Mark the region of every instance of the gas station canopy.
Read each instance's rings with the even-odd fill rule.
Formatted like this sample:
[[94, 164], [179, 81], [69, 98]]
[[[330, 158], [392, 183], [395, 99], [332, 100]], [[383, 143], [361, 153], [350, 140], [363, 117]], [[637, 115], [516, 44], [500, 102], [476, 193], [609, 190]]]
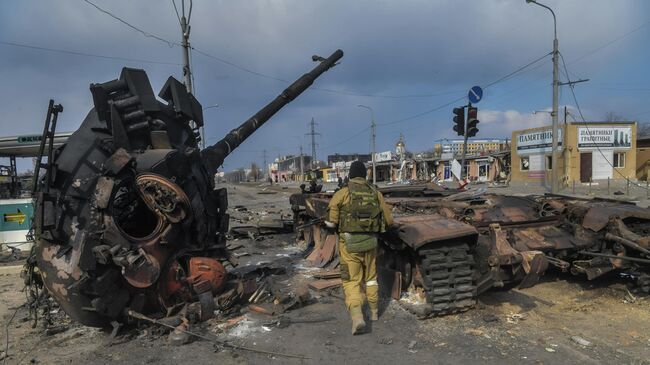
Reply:
[[[42, 137], [41, 135], [19, 135], [21, 136], [0, 137], [0, 157], [9, 157], [13, 156], [18, 157], [37, 157]], [[65, 132], [61, 133], [55, 133], [53, 146], [55, 149], [66, 143], [68, 139], [72, 134], [72, 132]]]

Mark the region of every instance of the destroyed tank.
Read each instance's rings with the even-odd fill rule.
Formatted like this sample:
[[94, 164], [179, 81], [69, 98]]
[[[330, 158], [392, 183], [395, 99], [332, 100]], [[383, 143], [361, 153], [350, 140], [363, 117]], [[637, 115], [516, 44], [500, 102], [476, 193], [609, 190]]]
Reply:
[[[647, 294], [650, 290], [650, 210], [633, 204], [614, 200], [552, 195], [521, 196], [489, 194], [482, 190], [446, 189], [434, 184], [389, 187], [380, 189], [393, 212], [395, 223], [380, 239], [377, 265], [381, 291], [398, 299], [406, 292], [413, 294], [423, 292], [425, 301], [416, 305], [417, 300], [406, 300], [400, 302], [422, 318], [466, 311], [473, 307], [480, 294], [491, 289], [518, 286], [522, 288], [534, 286], [549, 267], [593, 280], [606, 275], [618, 274]], [[306, 194], [293, 194], [290, 199], [298, 238], [315, 248], [307, 258], [318, 266], [335, 266], [336, 260], [324, 263], [322, 251], [327, 251], [326, 242], [338, 242], [327, 237], [334, 234], [322, 225], [332, 193]]]
[[[119, 79], [90, 86], [95, 106], [64, 146], [51, 151], [44, 178], [39, 181], [35, 196], [36, 212], [34, 230], [38, 240], [33, 253], [44, 285], [59, 305], [73, 319], [87, 326], [101, 326], [124, 321], [127, 309], [142, 313], [164, 313], [185, 301], [206, 299], [202, 294], [218, 292], [226, 272], [222, 263], [228, 260], [235, 264], [225, 245], [229, 223], [227, 191], [222, 188], [215, 188], [214, 176], [226, 157], [285, 105], [301, 94], [322, 74], [334, 66], [344, 53], [338, 49], [329, 58], [313, 57], [319, 64], [288, 87], [275, 99], [215, 144], [200, 150], [198, 128], [203, 126], [202, 106], [177, 79], [170, 77], [158, 95], [163, 101], [157, 100], [144, 69], [123, 68]], [[46, 124], [42, 147], [48, 137]], [[212, 294], [206, 300], [213, 302]]]

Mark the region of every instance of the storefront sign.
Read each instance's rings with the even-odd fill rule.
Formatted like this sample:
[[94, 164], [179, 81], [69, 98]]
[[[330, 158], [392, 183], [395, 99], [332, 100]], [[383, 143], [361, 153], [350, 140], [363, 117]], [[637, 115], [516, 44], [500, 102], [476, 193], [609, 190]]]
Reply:
[[18, 136], [17, 138], [17, 142], [20, 143], [32, 143], [39, 142], [42, 140], [42, 136], [40, 135], [27, 135], [23, 136]]
[[375, 153], [375, 160], [376, 162], [380, 162], [391, 161], [392, 159], [392, 152], [390, 151], [384, 151], [386, 152]]
[[[519, 155], [526, 155], [530, 154], [552, 152], [552, 134], [551, 129], [545, 130], [521, 134], [517, 136], [517, 151]], [[558, 128], [558, 150], [561, 150], [562, 142], [562, 130]]]
[[628, 149], [631, 147], [632, 137], [631, 127], [615, 127], [611, 126], [607, 127], [600, 127], [582, 127], [578, 128], [578, 148], [581, 149], [614, 148], [619, 149]]

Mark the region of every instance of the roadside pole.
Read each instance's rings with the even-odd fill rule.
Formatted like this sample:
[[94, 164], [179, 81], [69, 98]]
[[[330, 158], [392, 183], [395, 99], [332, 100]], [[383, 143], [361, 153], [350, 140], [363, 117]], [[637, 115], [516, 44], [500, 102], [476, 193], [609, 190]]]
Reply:
[[[461, 168], [460, 181], [464, 181], [465, 176], [466, 177], [464, 172], [465, 166], [466, 155], [467, 151], [468, 135], [467, 131], [468, 127], [469, 111], [468, 113], [464, 113], [464, 140], [462, 153], [461, 164]], [[471, 101], [467, 106], [467, 111], [472, 106]]]

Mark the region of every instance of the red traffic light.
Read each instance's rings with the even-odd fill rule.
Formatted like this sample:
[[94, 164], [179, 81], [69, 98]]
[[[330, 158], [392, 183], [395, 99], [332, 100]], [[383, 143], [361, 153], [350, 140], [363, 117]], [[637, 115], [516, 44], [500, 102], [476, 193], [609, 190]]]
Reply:
[[472, 137], [476, 136], [476, 135], [479, 130], [477, 126], [479, 122], [477, 118], [478, 109], [475, 107], [468, 107], [468, 114], [467, 135], [468, 137]]

